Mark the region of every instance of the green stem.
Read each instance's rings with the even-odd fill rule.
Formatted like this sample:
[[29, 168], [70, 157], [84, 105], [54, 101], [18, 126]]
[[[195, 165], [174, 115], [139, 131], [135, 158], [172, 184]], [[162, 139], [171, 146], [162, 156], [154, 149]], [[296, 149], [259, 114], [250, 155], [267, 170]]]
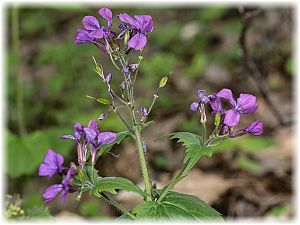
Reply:
[[124, 207], [121, 205], [116, 201], [109, 196], [103, 193], [99, 194], [110, 204], [115, 207], [119, 210], [124, 214], [125, 214], [133, 219], [135, 219], [135, 216], [131, 213]]
[[150, 106], [148, 111], [148, 115], [149, 115], [158, 97], [159, 97], [157, 93], [156, 95], [155, 93], [154, 98]]
[[142, 173], [145, 185], [146, 195], [146, 201], [150, 201], [152, 200], [151, 193], [151, 189], [148, 172], [146, 161], [145, 159], [144, 152], [143, 144], [139, 128], [136, 126], [134, 127], [135, 139], [137, 146], [139, 157], [139, 161], [140, 159]]
[[15, 57], [15, 65], [17, 80], [16, 94], [17, 108], [17, 113], [18, 127], [20, 135], [22, 136], [26, 134], [25, 121], [24, 122], [23, 111], [24, 107], [23, 98], [23, 94], [22, 75], [20, 61], [20, 50], [19, 29], [19, 11], [18, 9], [15, 5], [12, 10], [12, 15], [11, 13], [12, 19], [12, 36], [13, 50]]
[[187, 169], [186, 168], [188, 164], [188, 162], [187, 162], [177, 175], [170, 181], [168, 185], [163, 188], [164, 191], [163, 192], [160, 196], [158, 200], [156, 201], [159, 202], [165, 197], [165, 196], [168, 192], [172, 190], [179, 181], [183, 179], [182, 178], [189, 172], [185, 170]]

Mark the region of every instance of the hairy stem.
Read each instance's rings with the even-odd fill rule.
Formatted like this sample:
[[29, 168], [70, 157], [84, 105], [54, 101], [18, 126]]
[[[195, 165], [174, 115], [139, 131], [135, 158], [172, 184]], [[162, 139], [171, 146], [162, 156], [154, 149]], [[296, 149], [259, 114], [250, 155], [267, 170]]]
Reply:
[[172, 190], [179, 181], [183, 179], [182, 178], [189, 172], [185, 170], [187, 169], [186, 168], [188, 164], [187, 162], [184, 166], [176, 176], [170, 181], [168, 185], [163, 188], [164, 191], [163, 192], [160, 196], [158, 200], [156, 201], [159, 202], [165, 197], [165, 196], [168, 192]]
[[109, 196], [103, 193], [102, 193], [99, 195], [103, 197], [103, 199], [104, 199], [110, 204], [115, 207], [119, 210], [124, 214], [125, 214], [130, 217], [130, 218], [135, 219], [135, 216], [131, 213], [124, 207], [121, 205], [116, 201]]
[[144, 151], [142, 139], [141, 135], [140, 130], [137, 126], [135, 126], [134, 131], [135, 135], [135, 139], [137, 146], [139, 157], [140, 162], [141, 166], [142, 173], [145, 185], [146, 195], [146, 201], [150, 201], [152, 200], [151, 193], [151, 186], [150, 184], [148, 172], [146, 160], [144, 155]]

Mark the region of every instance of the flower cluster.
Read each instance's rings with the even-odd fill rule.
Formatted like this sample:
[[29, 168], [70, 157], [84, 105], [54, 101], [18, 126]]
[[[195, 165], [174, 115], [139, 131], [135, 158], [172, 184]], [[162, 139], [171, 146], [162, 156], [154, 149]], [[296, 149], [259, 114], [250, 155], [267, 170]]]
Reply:
[[77, 122], [74, 123], [74, 136], [72, 135], [65, 135], [60, 138], [63, 139], [70, 139], [75, 140], [77, 144], [77, 148], [78, 160], [79, 165], [83, 165], [87, 160], [87, 156], [88, 148], [90, 149], [92, 164], [95, 164], [96, 155], [97, 151], [102, 145], [106, 144], [110, 144], [116, 140], [117, 136], [115, 133], [111, 132], [99, 132], [97, 120], [91, 120], [86, 128], [85, 125], [84, 125]]
[[117, 16], [121, 22], [119, 26], [120, 32], [117, 36], [114, 31], [111, 30], [112, 24], [113, 15], [110, 9], [106, 8], [101, 8], [99, 11], [99, 15], [107, 21], [107, 26], [100, 25], [97, 19], [93, 16], [85, 16], [82, 21], [84, 29], [78, 29], [74, 44], [92, 43], [94, 44], [107, 54], [109, 54], [116, 49], [118, 50], [119, 42], [117, 41], [124, 40], [127, 45], [130, 49], [139, 50], [145, 47], [147, 40], [147, 34], [153, 30], [154, 24], [151, 16], [147, 15], [138, 15], [133, 18], [126, 13], [122, 13]]
[[[57, 195], [61, 192], [61, 202], [64, 203], [67, 193], [77, 191], [76, 186], [72, 184], [72, 179], [77, 173], [77, 168], [74, 163], [70, 168], [63, 167], [64, 157], [49, 148], [44, 158], [44, 162], [40, 165], [39, 170], [39, 176], [47, 176], [51, 179], [56, 173], [64, 177], [60, 184], [54, 184], [49, 187], [44, 191], [43, 196], [45, 203], [46, 203], [55, 199]], [[103, 145], [112, 143], [116, 140], [117, 136], [114, 132], [99, 132], [97, 120], [91, 120], [86, 128], [85, 125], [78, 123], [79, 122], [74, 123], [74, 135], [65, 135], [60, 138], [63, 139], [71, 139], [76, 141], [77, 145], [78, 164], [82, 167], [87, 161], [88, 149], [90, 150], [91, 160], [93, 166], [95, 163], [97, 150]]]
[[[241, 114], [249, 114], [256, 111], [258, 105], [256, 101], [256, 97], [249, 94], [245, 94], [241, 93], [236, 101], [233, 97], [232, 90], [225, 88], [216, 93], [208, 96], [204, 95], [207, 93], [203, 90], [199, 90], [198, 93], [199, 100], [197, 102], [193, 102], [190, 107], [191, 111], [195, 112], [199, 109], [201, 116], [201, 121], [202, 123], [206, 121], [206, 118], [204, 106], [207, 102], [210, 104], [212, 111], [216, 116], [215, 118], [219, 120], [216, 124], [218, 127], [220, 132], [219, 135], [227, 135], [232, 138], [246, 134], [259, 135], [263, 134], [263, 123], [259, 120], [254, 122], [247, 127], [236, 131], [233, 130], [238, 124], [240, 120]], [[228, 101], [232, 107], [232, 108], [225, 110], [222, 105], [222, 100]]]

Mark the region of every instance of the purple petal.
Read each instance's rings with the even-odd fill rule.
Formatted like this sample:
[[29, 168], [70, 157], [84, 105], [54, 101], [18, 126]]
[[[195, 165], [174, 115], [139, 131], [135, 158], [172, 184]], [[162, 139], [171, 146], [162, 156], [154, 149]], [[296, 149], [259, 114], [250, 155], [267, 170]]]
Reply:
[[205, 90], [198, 90], [198, 92], [197, 93], [199, 98], [200, 98], [204, 96], [205, 96], [206, 92]]
[[237, 99], [237, 103], [236, 108], [240, 113], [247, 114], [254, 112], [257, 109], [258, 105], [256, 101], [256, 97], [252, 95], [248, 94], [240, 94], [239, 98]]
[[259, 120], [258, 120], [254, 122], [248, 126], [245, 130], [247, 133], [258, 136], [262, 134], [263, 132], [263, 123]]
[[213, 113], [221, 112], [222, 110], [222, 105], [221, 98], [220, 98], [215, 95], [212, 95], [208, 96], [210, 103], [211, 108], [213, 109]]
[[196, 112], [198, 110], [199, 104], [198, 102], [193, 102], [190, 106], [190, 110], [194, 112]]
[[147, 15], [138, 15], [140, 16], [135, 16], [135, 19], [138, 21], [139, 25], [138, 29], [140, 29], [140, 32], [145, 33], [152, 32], [154, 25], [153, 21], [151, 16]]
[[84, 128], [84, 135], [85, 139], [87, 142], [88, 143], [92, 143], [96, 140], [97, 136], [97, 132], [95, 130], [88, 128]]
[[63, 204], [64, 203], [66, 198], [69, 191], [69, 187], [65, 187], [62, 191], [61, 196], [61, 203]]
[[101, 8], [99, 11], [99, 15], [106, 19], [108, 22], [108, 27], [111, 27], [112, 23], [112, 11], [110, 9], [106, 8]]
[[64, 135], [59, 138], [61, 139], [70, 139], [75, 140], [75, 137], [71, 135]]
[[88, 35], [90, 36], [88, 37], [99, 39], [103, 38], [105, 36], [105, 32], [103, 28], [102, 27], [98, 29], [90, 32]]
[[85, 30], [81, 29], [77, 29], [77, 33], [74, 43], [77, 44], [90, 43], [94, 43], [94, 39], [93, 38], [89, 36], [89, 32]]
[[127, 13], [121, 13], [123, 14], [119, 14], [118, 16], [121, 21], [125, 23], [127, 23], [133, 26], [133, 28], [139, 28], [139, 24], [138, 21], [129, 16]]
[[85, 16], [82, 21], [82, 23], [86, 30], [90, 31], [97, 30], [101, 27], [100, 26], [98, 20], [93, 16]]
[[128, 46], [136, 50], [141, 50], [139, 49], [144, 48], [147, 42], [147, 38], [146, 35], [145, 35], [141, 33], [138, 33], [132, 37], [128, 42]]
[[57, 172], [57, 168], [53, 168], [48, 165], [49, 164], [42, 163], [41, 165], [40, 163], [39, 172], [39, 176], [48, 176], [50, 178], [54, 176]]
[[50, 149], [49, 148], [45, 156], [44, 161], [40, 166], [39, 169], [39, 176], [49, 176], [49, 178], [50, 178], [57, 173], [61, 173], [62, 169], [62, 165], [64, 161], [64, 160], [63, 156], [57, 153]]
[[226, 88], [221, 90], [215, 95], [218, 97], [226, 99], [230, 101], [231, 105], [235, 107], [236, 103], [234, 99], [233, 98], [232, 91], [229, 89]]
[[74, 125], [74, 135], [77, 141], [79, 142], [81, 138], [84, 134], [84, 125], [79, 124], [81, 123], [75, 122]]
[[98, 133], [99, 132], [98, 125], [97, 121], [95, 120], [91, 120], [88, 125], [88, 129], [89, 128], [93, 130]]
[[74, 170], [72, 167], [70, 168], [69, 169], [66, 176], [64, 178], [62, 182], [63, 185], [66, 186], [69, 184], [73, 174]]
[[54, 200], [60, 191], [61, 192], [63, 189], [63, 185], [61, 184], [55, 184], [50, 186], [44, 191], [43, 195], [44, 201], [45, 203], [49, 203], [47, 202]]
[[237, 125], [240, 119], [240, 113], [236, 111], [233, 109], [226, 111], [224, 119], [224, 124], [228, 125], [228, 126], [232, 127]]
[[106, 144], [110, 144], [114, 142], [117, 138], [117, 135], [115, 133], [111, 132], [102, 132], [98, 134], [98, 144], [101, 145]]

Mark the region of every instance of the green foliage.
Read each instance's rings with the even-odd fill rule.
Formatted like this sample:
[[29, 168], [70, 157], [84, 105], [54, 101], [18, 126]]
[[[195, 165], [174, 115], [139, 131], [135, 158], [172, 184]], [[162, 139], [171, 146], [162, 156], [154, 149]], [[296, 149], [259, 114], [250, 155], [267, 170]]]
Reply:
[[149, 57], [148, 57], [147, 61], [143, 61], [141, 65], [141, 70], [144, 74], [142, 82], [143, 82], [143, 86], [148, 87], [150, 87], [156, 83], [158, 79], [161, 74], [169, 74], [174, 68], [176, 60], [175, 56], [172, 54], [162, 53], [158, 53], [154, 55]]
[[[175, 220], [175, 219], [203, 221], [218, 221], [222, 220], [221, 214], [212, 208], [203, 201], [194, 196], [190, 195], [183, 194], [175, 192], [169, 192], [163, 199], [161, 202], [154, 201], [144, 202], [133, 209], [131, 213], [135, 214], [137, 219], [158, 220], [163, 220], [168, 219]], [[161, 190], [156, 190], [159, 192]]]
[[233, 151], [238, 149], [247, 152], [253, 153], [267, 150], [269, 148], [275, 145], [276, 143], [275, 141], [265, 137], [259, 136], [261, 137], [247, 135], [247, 136], [242, 137], [233, 139], [228, 138], [228, 139], [221, 141], [217, 143], [217, 141], [213, 148], [215, 152]]
[[46, 218], [52, 218], [52, 216], [49, 211], [47, 207], [43, 206], [36, 206], [30, 209], [26, 212], [27, 216], [31, 219]]
[[260, 171], [262, 169], [261, 165], [257, 162], [248, 158], [244, 157], [240, 156], [242, 157], [238, 157], [235, 161], [235, 164], [242, 169], [248, 170], [251, 171]]
[[276, 217], [279, 217], [283, 215], [287, 214], [291, 212], [291, 204], [287, 203], [286, 203], [284, 204], [283, 204], [279, 206], [275, 207], [271, 209], [271, 214]]
[[289, 57], [287, 61], [286, 60], [285, 68], [287, 72], [291, 75], [294, 75], [294, 69], [295, 71], [294, 67], [295, 69], [294, 65], [294, 61], [292, 57]]
[[163, 169], [168, 165], [169, 161], [168, 157], [164, 155], [159, 155], [155, 157], [153, 162], [154, 166], [155, 167], [161, 169]]
[[85, 201], [80, 205], [79, 210], [80, 214], [87, 217], [99, 217], [99, 210], [101, 207], [100, 201], [96, 199], [90, 199], [92, 200]]
[[197, 15], [199, 22], [201, 22], [205, 23], [214, 21], [222, 17], [228, 10], [228, 8], [220, 5], [220, 6], [209, 7], [199, 11], [198, 15]]
[[65, 129], [55, 128], [51, 129], [43, 130], [33, 132], [23, 137], [18, 137], [10, 132], [6, 133], [7, 141], [6, 166], [6, 171], [11, 177], [15, 178], [24, 175], [28, 175], [34, 173], [37, 169], [40, 163], [42, 163], [46, 151], [50, 148], [63, 155], [66, 156], [71, 149], [72, 143], [59, 140], [59, 137], [63, 135]]
[[205, 68], [207, 64], [207, 59], [206, 55], [202, 53], [197, 53], [193, 58], [190, 65], [187, 66], [185, 70], [184, 68], [184, 73], [186, 77], [201, 77], [203, 74]]
[[129, 180], [125, 178], [117, 177], [105, 177], [103, 178], [98, 178], [93, 189], [90, 191], [95, 194], [103, 192], [109, 192], [113, 194], [117, 194], [116, 190], [122, 190], [134, 192], [139, 194], [142, 196], [144, 196], [144, 192], [137, 186], [132, 182]]
[[38, 194], [26, 196], [26, 198], [24, 200], [23, 206], [24, 210], [28, 210], [34, 207], [39, 206], [44, 206], [43, 200], [41, 195], [40, 193]]

